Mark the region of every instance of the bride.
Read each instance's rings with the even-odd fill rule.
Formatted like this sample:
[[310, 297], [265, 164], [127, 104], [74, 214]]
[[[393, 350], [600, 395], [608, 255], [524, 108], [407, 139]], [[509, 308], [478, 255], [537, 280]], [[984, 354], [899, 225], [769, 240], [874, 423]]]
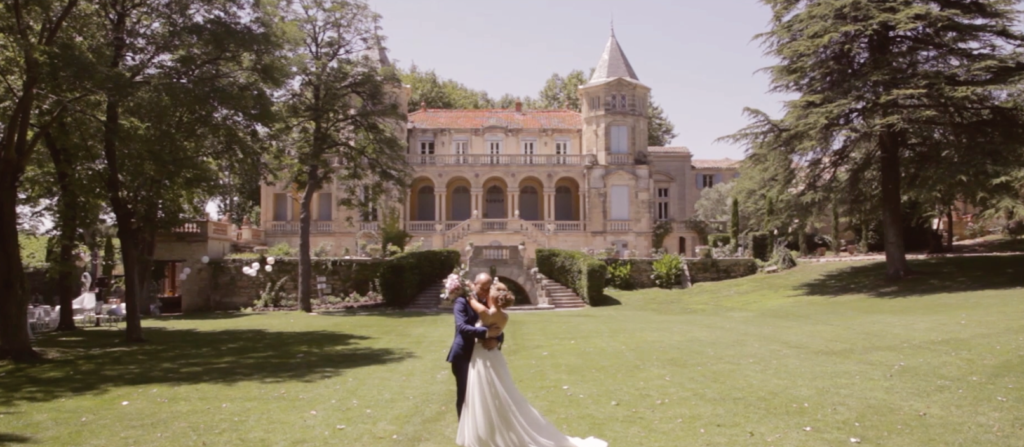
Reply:
[[[456, 444], [466, 447], [607, 447], [607, 442], [592, 437], [585, 439], [568, 437], [559, 431], [528, 403], [515, 386], [506, 362], [500, 350], [489, 350], [480, 348], [472, 350], [465, 401], [457, 433]], [[510, 316], [503, 310], [514, 303], [514, 297], [507, 287], [495, 280], [485, 304], [479, 302], [475, 295], [468, 301], [481, 318], [477, 325], [505, 329]]]

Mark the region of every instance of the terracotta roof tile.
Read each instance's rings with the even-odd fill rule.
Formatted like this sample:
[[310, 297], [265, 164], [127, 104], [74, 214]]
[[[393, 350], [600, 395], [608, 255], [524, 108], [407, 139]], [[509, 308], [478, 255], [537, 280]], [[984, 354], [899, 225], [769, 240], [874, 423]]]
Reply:
[[575, 130], [582, 129], [583, 123], [581, 114], [570, 110], [525, 110], [517, 113], [514, 109], [452, 109], [422, 109], [408, 114], [410, 127], [414, 128], [437, 129], [478, 129], [488, 127], [506, 127], [516, 129], [564, 129]]
[[737, 168], [741, 160], [734, 160], [727, 158], [723, 159], [693, 159], [691, 163], [694, 169], [714, 169]]

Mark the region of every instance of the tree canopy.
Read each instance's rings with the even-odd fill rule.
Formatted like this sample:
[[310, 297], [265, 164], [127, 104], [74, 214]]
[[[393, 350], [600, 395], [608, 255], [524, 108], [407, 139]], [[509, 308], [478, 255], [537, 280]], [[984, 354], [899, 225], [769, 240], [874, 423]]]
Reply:
[[[748, 110], [752, 124], [726, 139], [748, 145], [749, 167], [797, 165], [797, 174], [779, 179], [775, 190], [794, 191], [800, 202], [823, 206], [831, 201], [830, 196], [861, 187], [858, 182], [875, 180], [864, 196], [878, 201], [882, 216], [888, 277], [900, 278], [910, 273], [905, 258], [903, 204], [906, 195], [945, 188], [952, 195], [965, 193], [949, 180], [968, 173], [985, 172], [987, 178], [1007, 167], [1020, 166], [1024, 144], [1024, 119], [1019, 101], [1022, 76], [1021, 49], [1024, 38], [1017, 30], [1016, 2], [1004, 0], [921, 0], [861, 1], [762, 0], [772, 11], [771, 30], [757, 36], [769, 54], [780, 62], [764, 70], [771, 75], [771, 92], [795, 94], [799, 97], [784, 103], [784, 117], [774, 119], [760, 111]], [[951, 165], [949, 160], [964, 159], [953, 154], [970, 154], [973, 163]], [[788, 161], [753, 155], [783, 153]]]

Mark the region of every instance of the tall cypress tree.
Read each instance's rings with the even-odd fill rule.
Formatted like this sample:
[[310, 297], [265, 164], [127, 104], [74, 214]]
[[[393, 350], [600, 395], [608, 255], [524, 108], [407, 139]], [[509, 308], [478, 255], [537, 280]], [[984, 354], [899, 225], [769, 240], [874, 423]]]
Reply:
[[1024, 44], [1024, 36], [1016, 30], [1017, 14], [1014, 0], [761, 0], [773, 10], [772, 29], [757, 36], [764, 44], [767, 53], [780, 61], [769, 69], [773, 92], [796, 94], [798, 98], [785, 102], [785, 117], [776, 120], [757, 110], [747, 110], [755, 122], [728, 139], [745, 142], [751, 150], [775, 149], [800, 162], [801, 175], [794, 186], [809, 200], [839, 188], [840, 178], [856, 178], [867, 171], [878, 177], [888, 278], [899, 279], [910, 273], [904, 250], [902, 195], [916, 186], [913, 182], [930, 168], [927, 162], [907, 163], [911, 160], [941, 160], [943, 151], [970, 151], [976, 149], [970, 142], [984, 141], [987, 148], [976, 156], [987, 164], [1020, 163], [1019, 155], [1024, 143], [1024, 115], [1015, 99], [1020, 97], [1024, 68], [1019, 50]]

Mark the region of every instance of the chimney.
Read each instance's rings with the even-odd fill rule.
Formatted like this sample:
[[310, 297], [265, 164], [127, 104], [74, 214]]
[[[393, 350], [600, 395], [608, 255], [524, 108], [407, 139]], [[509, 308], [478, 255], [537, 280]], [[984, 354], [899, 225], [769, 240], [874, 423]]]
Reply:
[[521, 113], [522, 111], [522, 102], [517, 100], [515, 104], [515, 111]]
[[425, 101], [421, 101], [420, 108], [421, 111], [425, 112], [427, 111], [427, 107]]

